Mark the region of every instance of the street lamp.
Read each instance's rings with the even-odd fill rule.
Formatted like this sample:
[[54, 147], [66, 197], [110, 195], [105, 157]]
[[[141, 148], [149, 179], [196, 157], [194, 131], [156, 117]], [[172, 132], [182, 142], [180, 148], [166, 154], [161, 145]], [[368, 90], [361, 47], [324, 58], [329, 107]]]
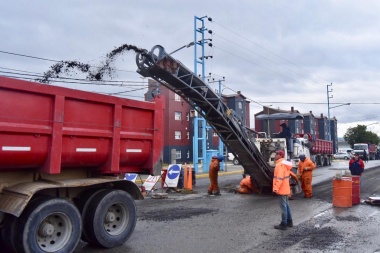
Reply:
[[175, 50], [168, 55], [171, 55], [180, 50], [184, 48], [188, 48], [194, 45], [196, 43], [192, 42], [191, 42]]
[[344, 103], [346, 104], [342, 104], [330, 107], [328, 108], [330, 109], [342, 106], [346, 105], [350, 105], [350, 103]]
[[333, 91], [332, 89], [330, 90], [329, 91], [329, 86], [332, 86], [332, 82], [331, 84], [327, 85], [327, 94], [328, 110], [328, 132], [329, 140], [331, 141], [330, 125], [330, 98], [333, 98], [333, 95], [331, 95], [331, 97], [329, 93]]
[[379, 124], [379, 122], [375, 122], [367, 125], [365, 125], [366, 127], [366, 130], [367, 128], [369, 132], [368, 126], [375, 125], [375, 124]]
[[371, 125], [378, 124], [380, 122], [376, 122], [374, 123], [370, 123], [372, 124], [364, 125], [367, 127]]
[[328, 127], [329, 139], [331, 142], [331, 130], [330, 121], [331, 123], [330, 116], [330, 109], [336, 108], [341, 106], [350, 105], [350, 103], [343, 103], [345, 104], [341, 104], [334, 106], [330, 107], [329, 105], [328, 110]]

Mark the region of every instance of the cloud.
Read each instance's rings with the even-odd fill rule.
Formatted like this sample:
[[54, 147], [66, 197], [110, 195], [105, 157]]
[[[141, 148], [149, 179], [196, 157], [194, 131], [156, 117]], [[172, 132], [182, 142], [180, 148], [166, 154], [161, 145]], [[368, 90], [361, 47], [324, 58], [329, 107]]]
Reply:
[[[379, 120], [377, 104], [379, 91], [378, 79], [380, 39], [378, 31], [380, 20], [378, 13], [380, 1], [343, 1], [339, 0], [305, 1], [242, 1], [238, 3], [225, 0], [211, 1], [155, 1], [151, 0], [137, 1], [74, 1], [14, 0], [1, 3], [0, 30], [1, 43], [0, 50], [55, 60], [76, 60], [96, 65], [114, 48], [127, 43], [150, 50], [156, 43], [164, 46], [168, 53], [194, 40], [194, 17], [212, 17], [212, 23], [205, 19], [205, 28], [212, 30], [213, 34], [206, 33], [206, 38], [212, 38], [212, 47], [205, 46], [205, 54], [214, 56], [206, 61], [206, 73], [216, 79], [224, 76], [226, 80], [223, 84], [259, 103], [274, 104], [282, 109], [288, 109], [293, 106], [300, 111], [327, 115], [328, 110], [326, 85], [333, 83], [330, 103], [351, 103], [351, 105], [331, 109], [331, 115], [338, 119], [338, 129], [347, 125]], [[48, 70], [52, 62], [1, 54], [0, 68], [9, 68], [40, 73]], [[136, 72], [135, 55], [130, 52], [119, 57], [115, 62], [116, 80], [143, 80]], [[186, 48], [173, 55], [192, 70], [194, 65], [194, 48]], [[252, 113], [256, 113], [263, 108], [252, 102]]]

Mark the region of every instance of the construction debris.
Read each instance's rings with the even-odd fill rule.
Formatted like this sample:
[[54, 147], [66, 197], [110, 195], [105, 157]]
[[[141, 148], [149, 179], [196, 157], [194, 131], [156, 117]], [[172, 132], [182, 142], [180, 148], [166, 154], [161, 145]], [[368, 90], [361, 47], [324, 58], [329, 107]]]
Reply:
[[166, 199], [168, 198], [168, 194], [166, 193], [154, 193], [153, 195], [152, 193], [152, 198], [157, 199]]

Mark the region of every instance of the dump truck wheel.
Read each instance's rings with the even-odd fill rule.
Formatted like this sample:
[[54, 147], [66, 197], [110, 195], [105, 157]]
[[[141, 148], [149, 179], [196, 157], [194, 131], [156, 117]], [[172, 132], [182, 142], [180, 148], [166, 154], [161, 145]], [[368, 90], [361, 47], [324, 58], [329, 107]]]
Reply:
[[[77, 206], [82, 216], [82, 220], [84, 224], [84, 222], [86, 213], [87, 213], [87, 209], [88, 207], [95, 195], [102, 191], [105, 191], [105, 189], [101, 189], [103, 190], [89, 190], [82, 193], [78, 201], [77, 202]], [[91, 243], [91, 242], [86, 234], [86, 230], [84, 229], [82, 229], [82, 234], [81, 238], [84, 242]]]
[[17, 218], [14, 216], [9, 214], [5, 216], [4, 223], [1, 230], [1, 241], [2, 239], [1, 245], [0, 243], [2, 250], [3, 248], [5, 252], [12, 252], [15, 250], [13, 246], [12, 239], [15, 237], [14, 232], [14, 227], [16, 223]]
[[108, 248], [119, 246], [123, 244], [128, 240], [135, 228], [137, 218], [136, 215], [136, 206], [134, 200], [127, 192], [120, 190], [107, 190], [98, 193], [94, 196], [88, 206], [85, 214], [84, 215], [84, 228], [86, 236], [89, 239], [90, 243], [103, 247]]
[[14, 246], [17, 252], [31, 252], [35, 253], [58, 252], [73, 252], [78, 244], [81, 233], [81, 219], [79, 211], [73, 204], [62, 198], [42, 197], [29, 204], [17, 220], [15, 227], [15, 233], [17, 236], [15, 239]]

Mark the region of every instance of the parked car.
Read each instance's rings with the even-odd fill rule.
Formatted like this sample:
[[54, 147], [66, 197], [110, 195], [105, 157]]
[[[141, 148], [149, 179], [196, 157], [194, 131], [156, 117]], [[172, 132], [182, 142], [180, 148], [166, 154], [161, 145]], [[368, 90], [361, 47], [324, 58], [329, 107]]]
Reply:
[[343, 159], [347, 160], [351, 158], [349, 154], [341, 152], [339, 153], [334, 154], [334, 158], [337, 159]]
[[239, 161], [236, 159], [232, 153], [228, 153], [228, 160], [233, 162], [234, 165], [239, 165]]

